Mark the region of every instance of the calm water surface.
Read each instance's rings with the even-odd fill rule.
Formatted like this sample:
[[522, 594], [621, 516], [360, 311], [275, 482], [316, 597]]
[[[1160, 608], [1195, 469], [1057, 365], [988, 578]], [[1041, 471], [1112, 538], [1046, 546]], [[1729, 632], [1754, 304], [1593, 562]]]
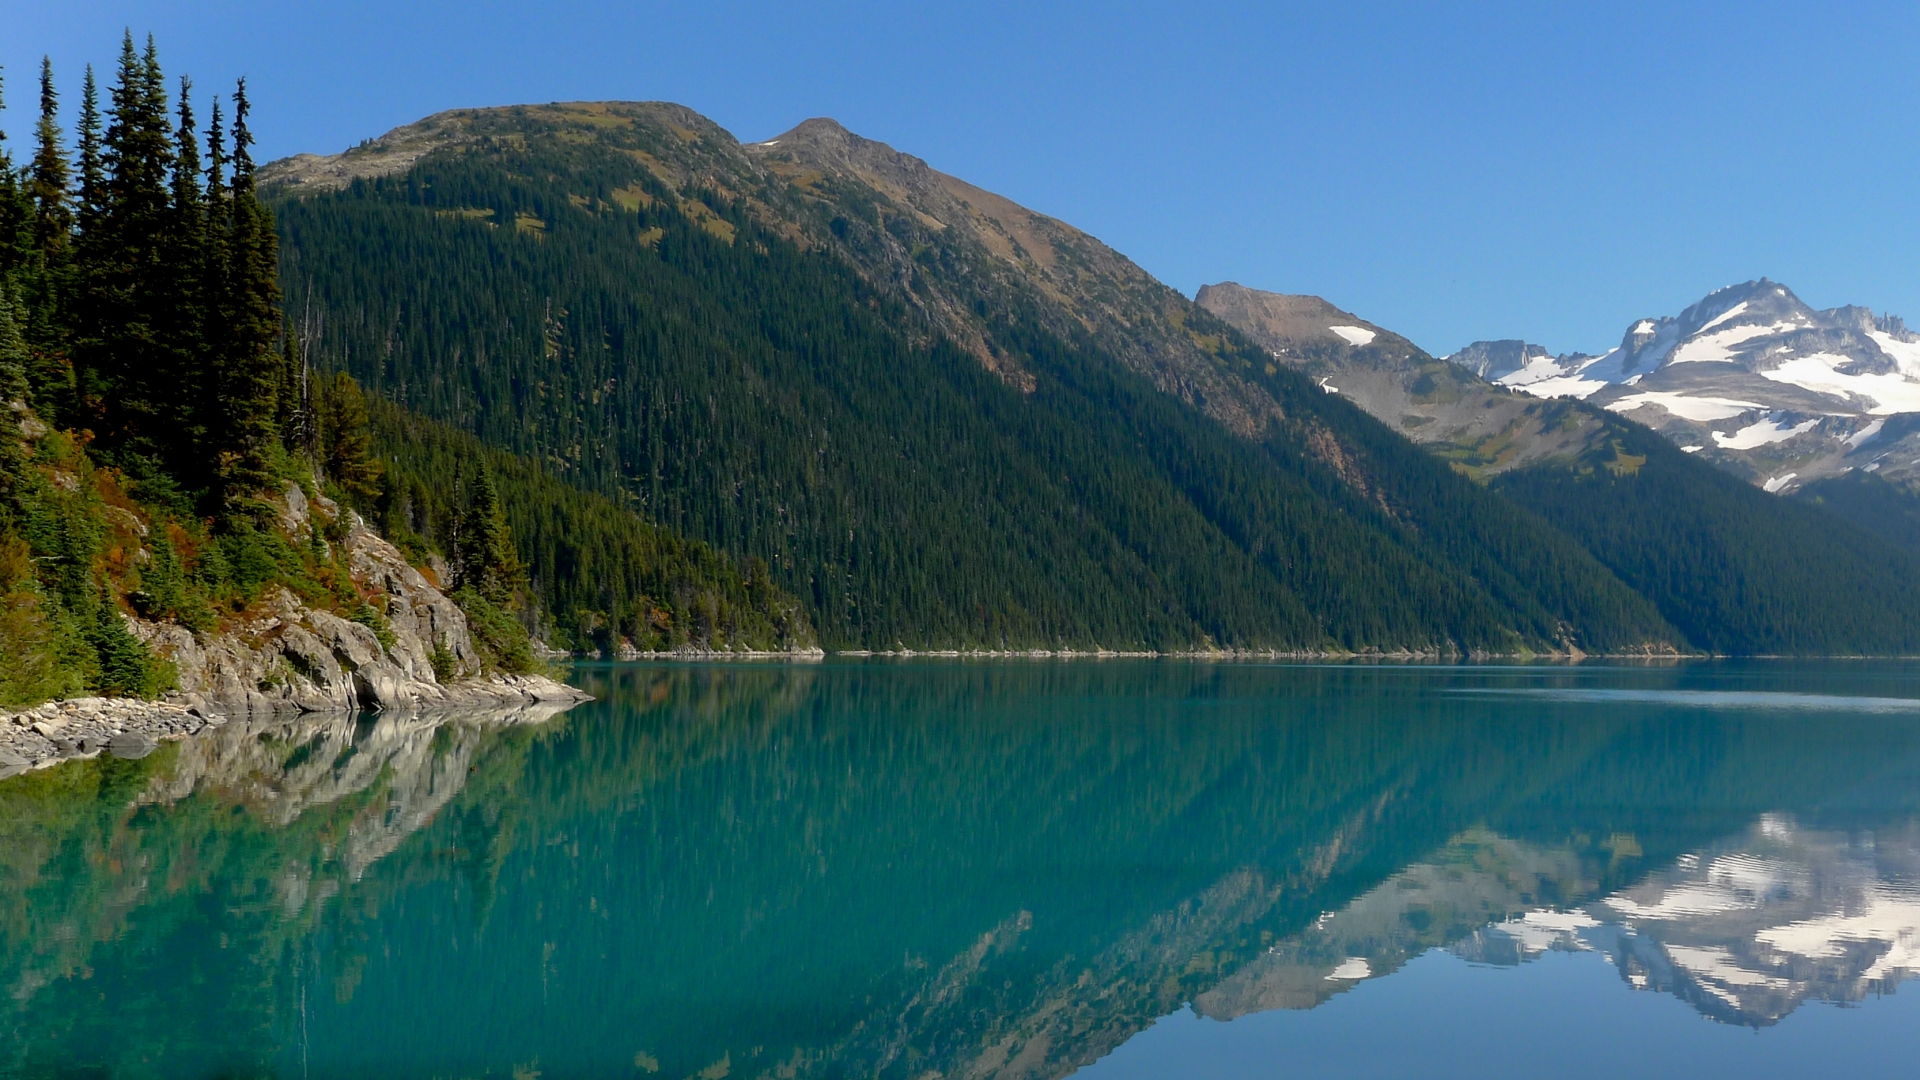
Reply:
[[269, 727], [232, 726], [134, 762], [95, 759], [0, 782], [0, 1075], [138, 1077], [798, 1077], [1794, 1076], [1910, 1072], [1920, 1057], [1920, 985], [1895, 993], [1920, 964], [1920, 666], [1866, 664], [1539, 668], [1116, 663], [873, 663], [802, 666], [599, 666], [575, 674], [599, 700], [556, 716], [320, 717]]

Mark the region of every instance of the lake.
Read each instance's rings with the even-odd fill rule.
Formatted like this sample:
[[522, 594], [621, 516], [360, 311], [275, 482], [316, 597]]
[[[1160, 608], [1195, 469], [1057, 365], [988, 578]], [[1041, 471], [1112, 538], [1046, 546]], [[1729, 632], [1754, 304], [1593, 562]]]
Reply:
[[598, 699], [562, 713], [318, 716], [268, 726], [236, 723], [133, 762], [101, 757], [0, 781], [0, 1075], [41, 1077], [1021, 1077], [1743, 1077], [1903, 1073], [1920, 1054], [1920, 991], [1896, 993], [1920, 964], [1920, 665], [1870, 662], [1540, 666], [1285, 665], [1180, 661], [872, 661], [811, 664], [581, 665], [572, 678]]

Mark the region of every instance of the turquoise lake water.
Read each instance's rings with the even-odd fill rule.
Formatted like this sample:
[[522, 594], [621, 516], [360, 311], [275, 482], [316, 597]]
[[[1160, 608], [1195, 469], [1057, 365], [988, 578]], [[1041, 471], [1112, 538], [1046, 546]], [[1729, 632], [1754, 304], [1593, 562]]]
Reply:
[[870, 662], [805, 665], [587, 665], [573, 675], [598, 700], [559, 714], [326, 717], [222, 730], [134, 762], [97, 758], [0, 782], [0, 1077], [1022, 1077], [1718, 1076], [1905, 1075], [1920, 1053], [1920, 923], [1920, 665], [1859, 663], [1539, 667], [1302, 666], [1184, 662]]

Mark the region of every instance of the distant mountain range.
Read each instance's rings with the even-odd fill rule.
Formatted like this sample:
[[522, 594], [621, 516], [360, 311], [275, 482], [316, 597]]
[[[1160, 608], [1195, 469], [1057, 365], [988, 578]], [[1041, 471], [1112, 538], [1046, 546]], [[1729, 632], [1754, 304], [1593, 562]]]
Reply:
[[1539, 397], [1579, 397], [1654, 428], [1680, 445], [1775, 491], [1792, 490], [1817, 479], [1857, 469], [1905, 479], [1915, 476], [1920, 410], [1920, 340], [1900, 319], [1853, 306], [1815, 311], [1784, 286], [1764, 278], [1714, 292], [1674, 317], [1640, 319], [1627, 329], [1619, 346], [1603, 355], [1550, 355], [1541, 347], [1518, 341], [1482, 341], [1446, 358], [1487, 379]]
[[[1217, 285], [1192, 302], [1093, 237], [820, 118], [751, 145], [677, 104], [604, 102], [449, 111], [332, 157], [297, 156], [261, 170], [282, 233], [283, 279], [309, 330], [310, 355], [403, 406], [540, 461], [556, 475], [766, 572], [801, 601], [827, 648], [1091, 648], [1454, 653], [1603, 652], [1920, 653], [1920, 552], [1899, 538], [1908, 522], [1868, 490], [1851, 527], [1824, 508], [1769, 498], [1604, 407], [1518, 394], [1327, 303]], [[573, 622], [624, 639], [658, 616], [572, 587]], [[520, 539], [532, 564], [566, 572], [552, 523], [529, 521]]]

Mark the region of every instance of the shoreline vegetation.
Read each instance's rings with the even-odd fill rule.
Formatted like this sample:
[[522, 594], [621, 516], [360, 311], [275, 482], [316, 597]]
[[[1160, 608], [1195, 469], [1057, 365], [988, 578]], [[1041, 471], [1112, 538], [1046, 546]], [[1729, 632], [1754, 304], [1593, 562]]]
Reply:
[[463, 707], [582, 698], [552, 677], [550, 645], [797, 647], [815, 642], [799, 602], [770, 583], [765, 567], [683, 539], [607, 498], [569, 489], [532, 463], [365, 395], [347, 374], [318, 372], [306, 358], [315, 327], [298, 328], [284, 307], [275, 214], [257, 194], [245, 80], [213, 100], [203, 126], [188, 78], [170, 87], [150, 36], [143, 51], [127, 33], [110, 80], [85, 72], [77, 134], [69, 150], [50, 60], [41, 63], [39, 113], [24, 163], [0, 140], [0, 772], [99, 752], [116, 738], [129, 754], [227, 718], [335, 711]]

